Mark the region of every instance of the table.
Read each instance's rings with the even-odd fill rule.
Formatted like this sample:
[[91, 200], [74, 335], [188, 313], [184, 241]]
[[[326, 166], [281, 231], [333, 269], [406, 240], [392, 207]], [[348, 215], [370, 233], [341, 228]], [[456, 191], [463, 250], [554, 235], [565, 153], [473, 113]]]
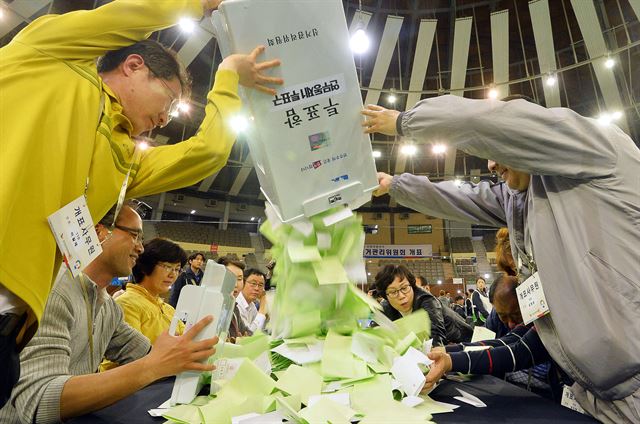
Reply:
[[[461, 383], [443, 380], [430, 395], [434, 400], [460, 405], [453, 413], [438, 414], [433, 416], [435, 423], [514, 423], [518, 424], [529, 423], [593, 423], [597, 421], [590, 417], [578, 413], [502, 380], [491, 376], [473, 376], [471, 381]], [[151, 424], [164, 422], [164, 418], [153, 418], [146, 412], [150, 409], [155, 408], [170, 397], [174, 379], [172, 378], [155, 383], [136, 393], [108, 407], [90, 414], [67, 421], [74, 424]], [[486, 404], [488, 408], [475, 408], [452, 398], [459, 395], [456, 387], [478, 397]]]

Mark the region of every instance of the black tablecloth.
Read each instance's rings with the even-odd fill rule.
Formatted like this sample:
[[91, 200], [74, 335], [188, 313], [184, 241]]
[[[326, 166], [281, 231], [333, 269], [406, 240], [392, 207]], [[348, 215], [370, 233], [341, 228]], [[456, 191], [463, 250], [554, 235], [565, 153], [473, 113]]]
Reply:
[[[461, 383], [450, 381], [442, 381], [430, 395], [434, 400], [460, 405], [453, 413], [437, 414], [433, 416], [433, 421], [441, 423], [574, 423], [597, 422], [591, 418], [573, 411], [497, 378], [489, 376], [474, 376], [471, 381]], [[123, 424], [152, 424], [166, 421], [164, 419], [151, 417], [147, 411], [158, 406], [170, 397], [174, 379], [168, 379], [153, 384], [111, 406], [91, 414], [68, 421], [74, 424], [98, 424], [102, 423]], [[460, 388], [467, 392], [480, 398], [488, 406], [485, 408], [477, 408], [458, 401], [452, 398], [461, 394], [455, 388]]]

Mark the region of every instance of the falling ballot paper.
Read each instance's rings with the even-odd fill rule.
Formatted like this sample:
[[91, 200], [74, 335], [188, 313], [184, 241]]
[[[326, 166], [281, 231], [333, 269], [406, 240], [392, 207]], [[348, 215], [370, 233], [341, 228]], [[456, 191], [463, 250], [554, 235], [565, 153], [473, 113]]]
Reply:
[[273, 96], [251, 89], [241, 89], [244, 108], [242, 113], [249, 121], [246, 137], [263, 194], [275, 210], [280, 221], [288, 223], [316, 215], [337, 206], [346, 205], [353, 210], [367, 202], [377, 187], [376, 171], [369, 137], [362, 132], [362, 100], [349, 38], [342, 2], [337, 0], [303, 0], [293, 1], [234, 0], [223, 2], [212, 16], [214, 31], [223, 55], [251, 52], [258, 44], [267, 47], [258, 60], [281, 59], [281, 66], [269, 71], [270, 75], [283, 78], [284, 82]]

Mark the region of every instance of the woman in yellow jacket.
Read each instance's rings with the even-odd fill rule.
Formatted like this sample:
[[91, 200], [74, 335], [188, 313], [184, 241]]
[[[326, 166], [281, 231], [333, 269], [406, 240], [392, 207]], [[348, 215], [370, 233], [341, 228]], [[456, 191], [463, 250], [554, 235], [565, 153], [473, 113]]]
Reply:
[[[172, 306], [165, 302], [162, 296], [168, 293], [181, 271], [187, 260], [187, 256], [184, 250], [177, 244], [167, 239], [156, 238], [144, 244], [145, 250], [138, 258], [133, 269], [134, 284], [128, 284], [125, 292], [116, 299], [124, 313], [125, 321], [144, 335], [153, 343], [158, 336], [170, 326], [175, 310]], [[176, 332], [181, 335], [185, 325], [180, 322]]]

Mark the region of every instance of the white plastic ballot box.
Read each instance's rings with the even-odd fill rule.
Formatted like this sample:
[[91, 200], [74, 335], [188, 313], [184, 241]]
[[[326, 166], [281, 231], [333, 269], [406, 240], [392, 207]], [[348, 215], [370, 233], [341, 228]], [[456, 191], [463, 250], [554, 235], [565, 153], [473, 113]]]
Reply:
[[369, 137], [362, 131], [362, 101], [342, 3], [338, 0], [225, 0], [212, 16], [214, 32], [224, 57], [234, 53], [249, 53], [258, 45], [265, 45], [266, 51], [257, 60], [281, 59], [281, 66], [266, 72], [284, 79], [284, 85], [276, 88], [277, 94], [272, 96], [250, 89], [241, 89], [245, 112], [251, 119], [246, 137], [263, 194], [273, 206], [282, 222], [292, 222], [305, 216], [309, 217], [338, 205], [349, 205], [353, 210], [367, 202], [377, 186], [376, 170]]
[[[235, 302], [232, 293], [236, 283], [236, 277], [223, 266], [209, 259], [200, 286], [192, 285], [185, 285], [181, 290], [175, 313], [169, 329], [169, 334], [174, 334], [179, 321], [185, 323], [185, 332], [201, 319], [208, 315], [212, 315], [214, 319], [193, 340], [202, 340], [216, 336], [220, 339], [216, 347], [216, 351], [222, 351], [233, 313]], [[171, 397], [171, 405], [189, 403], [193, 400], [202, 388], [201, 372], [183, 372], [176, 377]]]

